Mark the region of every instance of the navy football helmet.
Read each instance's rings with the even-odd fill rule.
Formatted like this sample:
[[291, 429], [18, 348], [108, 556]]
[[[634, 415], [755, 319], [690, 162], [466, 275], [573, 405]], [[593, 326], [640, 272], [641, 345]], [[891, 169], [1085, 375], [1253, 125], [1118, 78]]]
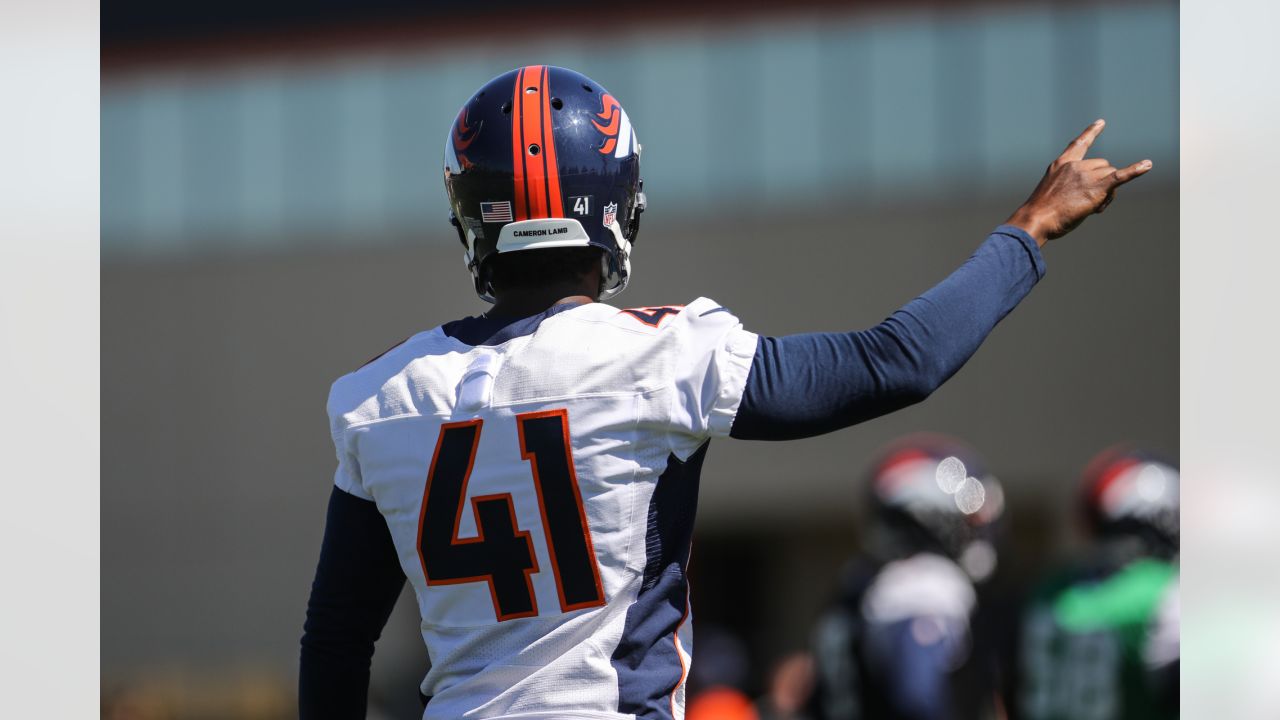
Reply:
[[976, 581], [986, 580], [996, 568], [998, 538], [1002, 531], [1005, 504], [1002, 485], [987, 469], [984, 461], [977, 452], [957, 439], [943, 435], [920, 433], [901, 438], [887, 447], [872, 466], [869, 475], [870, 505], [875, 521], [872, 525], [874, 549], [889, 558], [925, 551], [937, 552], [952, 558]]
[[444, 177], [453, 223], [465, 248], [464, 259], [480, 298], [493, 302], [487, 262], [495, 254], [546, 248], [591, 246], [602, 249], [603, 279], [600, 300], [615, 296], [625, 288], [630, 278], [630, 256], [645, 203], [639, 171], [640, 147], [629, 119], [619, 102], [598, 83], [572, 70], [551, 66], [534, 65], [512, 70], [489, 81], [472, 96], [461, 109], [445, 143]]
[[1180, 512], [1180, 473], [1176, 465], [1147, 451], [1125, 446], [1118, 446], [1104, 451], [1090, 462], [1082, 477], [1081, 498], [1084, 512], [1091, 530], [1103, 538], [1135, 537], [1142, 541], [1148, 554], [1169, 558], [1178, 552]]

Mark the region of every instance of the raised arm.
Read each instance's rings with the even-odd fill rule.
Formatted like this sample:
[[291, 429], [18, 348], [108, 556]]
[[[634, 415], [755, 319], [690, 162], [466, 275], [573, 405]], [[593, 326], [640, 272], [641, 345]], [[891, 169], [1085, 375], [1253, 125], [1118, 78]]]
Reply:
[[937, 285], [871, 329], [844, 333], [812, 333], [760, 339], [742, 400], [731, 430], [732, 438], [782, 440], [818, 435], [874, 418], [923, 400], [961, 368], [999, 321], [1021, 301], [1045, 272], [1039, 249], [1048, 241], [1069, 233], [1091, 214], [1102, 212], [1111, 202], [1118, 187], [1152, 168], [1148, 159], [1118, 170], [1103, 159], [1084, 159], [1084, 155], [1105, 124], [1100, 120], [1092, 124], [1055, 159], [1027, 201], [976, 250], [966, 263]]

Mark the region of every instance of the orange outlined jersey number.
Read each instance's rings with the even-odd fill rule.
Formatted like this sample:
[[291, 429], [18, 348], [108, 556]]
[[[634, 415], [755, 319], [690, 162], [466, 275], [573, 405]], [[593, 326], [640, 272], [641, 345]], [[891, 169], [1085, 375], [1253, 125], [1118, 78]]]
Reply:
[[658, 327], [665, 318], [676, 315], [683, 309], [684, 305], [675, 305], [671, 306], [658, 306], [622, 309], [620, 313], [628, 315], [643, 323], [652, 327]]
[[[530, 576], [540, 571], [529, 533], [519, 528], [511, 494], [475, 496], [470, 502], [478, 536], [464, 539], [457, 537], [468, 484], [484, 422], [480, 419], [443, 425], [440, 433], [429, 472], [420, 515], [418, 551], [427, 585], [434, 586], [487, 581], [497, 621], [538, 615], [538, 607]], [[569, 446], [567, 412], [560, 410], [517, 415], [521, 455], [530, 463], [562, 612], [603, 605], [604, 595]]]

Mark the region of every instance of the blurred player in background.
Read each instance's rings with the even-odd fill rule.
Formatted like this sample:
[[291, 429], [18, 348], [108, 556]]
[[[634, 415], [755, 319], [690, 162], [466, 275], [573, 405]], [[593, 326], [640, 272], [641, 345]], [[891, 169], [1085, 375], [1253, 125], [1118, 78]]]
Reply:
[[815, 666], [812, 653], [804, 650], [787, 654], [775, 662], [769, 672], [765, 694], [757, 700], [756, 705], [759, 720], [812, 720], [807, 707], [812, 697], [815, 679]]
[[698, 636], [698, 662], [690, 667], [687, 683], [687, 699], [686, 720], [760, 720], [750, 698], [745, 691], [749, 678], [751, 661], [744, 641], [727, 628], [710, 623], [700, 626]]
[[1156, 720], [1179, 716], [1179, 606], [1178, 602], [1179, 470], [1172, 464], [1140, 450], [1114, 449], [1103, 453], [1088, 466], [1081, 485], [1081, 505], [1091, 544], [1083, 559], [1058, 571], [1035, 592], [1022, 621], [1017, 706], [1021, 720]]
[[997, 538], [1005, 508], [1002, 486], [975, 451], [951, 437], [918, 434], [900, 440], [889, 447], [871, 469], [867, 483], [871, 519], [865, 530], [864, 553], [851, 561], [842, 574], [836, 604], [820, 619], [813, 638], [818, 680], [811, 713], [820, 720], [936, 720], [992, 717], [997, 708], [996, 643], [988, 632], [978, 632], [979, 596], [975, 585], [990, 578], [997, 565]]
[[445, 186], [474, 290], [492, 308], [415, 335], [333, 384], [328, 405], [338, 464], [302, 644], [299, 700], [303, 718], [363, 717], [373, 647], [407, 578], [413, 587], [431, 666], [420, 686], [427, 718], [681, 718], [692, 647], [686, 576], [700, 470], [712, 437], [783, 440], [831, 432], [921, 401], [956, 372], [1045, 272], [1040, 247], [1106, 207], [1117, 187], [1149, 170], [1149, 160], [1121, 168], [1084, 156], [1103, 124], [1092, 123], [1050, 166], [1029, 199], [950, 276], [870, 330], [760, 338], [714, 300], [620, 310], [601, 303], [626, 289], [644, 201], [637, 135], [619, 101], [592, 79], [563, 68], [528, 65], [495, 78], [466, 100], [445, 143]]

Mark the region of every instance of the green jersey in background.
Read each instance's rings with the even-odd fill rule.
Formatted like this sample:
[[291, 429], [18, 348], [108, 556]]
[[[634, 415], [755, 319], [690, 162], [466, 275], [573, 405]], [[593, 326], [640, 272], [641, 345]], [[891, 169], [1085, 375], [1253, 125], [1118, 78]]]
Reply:
[[1022, 619], [1017, 708], [1021, 720], [1152, 720], [1178, 717], [1178, 567], [1175, 561], [1146, 557], [1106, 570], [1078, 567], [1062, 572], [1043, 584], [1031, 599]]

